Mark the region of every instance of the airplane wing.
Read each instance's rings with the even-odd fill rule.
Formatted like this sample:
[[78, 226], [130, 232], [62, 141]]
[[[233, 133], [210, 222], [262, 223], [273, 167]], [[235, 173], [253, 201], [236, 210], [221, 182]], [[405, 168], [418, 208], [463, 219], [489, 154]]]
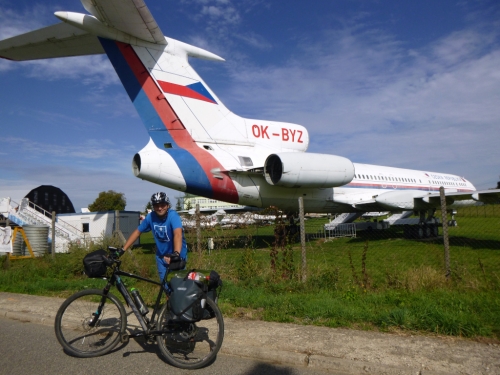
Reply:
[[[456, 201], [473, 200], [487, 204], [493, 204], [500, 203], [500, 189], [492, 189], [488, 190], [467, 192], [451, 192], [445, 193], [447, 204], [451, 204]], [[439, 206], [440, 202], [440, 193], [436, 192], [423, 197], [416, 199], [421, 199], [425, 202], [434, 205]]]
[[80, 29], [65, 23], [60, 23], [0, 41], [0, 57], [12, 60], [20, 61], [41, 59], [98, 54], [103, 54], [104, 50], [96, 37]]
[[143, 0], [81, 0], [84, 8], [100, 21], [106, 25], [114, 28], [143, 40], [153, 43], [166, 44], [165, 37]]

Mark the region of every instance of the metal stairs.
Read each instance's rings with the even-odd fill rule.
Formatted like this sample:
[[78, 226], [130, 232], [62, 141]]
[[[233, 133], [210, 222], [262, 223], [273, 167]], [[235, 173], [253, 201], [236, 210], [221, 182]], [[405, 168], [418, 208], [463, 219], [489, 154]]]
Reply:
[[355, 213], [343, 213], [336, 216], [333, 220], [326, 224], [325, 225], [325, 230], [332, 230], [334, 229], [341, 224], [351, 223], [364, 214], [363, 212], [357, 212]]
[[[20, 205], [8, 198], [2, 198], [0, 201], [0, 214], [7, 218], [11, 221], [20, 226], [27, 225], [41, 225], [49, 227], [49, 242], [52, 238], [52, 214], [46, 211], [42, 208], [29, 201], [29, 198], [22, 198]], [[84, 233], [75, 227], [60, 219], [56, 218], [55, 227], [55, 252], [67, 252], [69, 243], [84, 240]]]
[[404, 211], [401, 213], [396, 213], [392, 215], [383, 221], [388, 223], [391, 225], [403, 225], [407, 224], [409, 225], [418, 224], [419, 222], [419, 218], [416, 218], [408, 219], [413, 213], [413, 211]]

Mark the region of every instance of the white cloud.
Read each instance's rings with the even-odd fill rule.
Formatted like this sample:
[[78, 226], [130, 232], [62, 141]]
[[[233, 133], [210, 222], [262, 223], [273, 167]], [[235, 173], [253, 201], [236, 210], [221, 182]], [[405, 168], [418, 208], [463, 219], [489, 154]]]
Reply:
[[248, 45], [261, 50], [269, 50], [272, 48], [272, 44], [260, 35], [256, 34], [252, 32], [249, 32], [245, 34], [234, 33], [234, 37], [243, 41]]
[[90, 56], [71, 57], [31, 61], [23, 63], [29, 67], [27, 74], [32, 77], [40, 79], [49, 80], [70, 79], [77, 80], [86, 85], [92, 84], [98, 87], [104, 87], [113, 84], [120, 83], [114, 70], [107, 57], [103, 55], [94, 55]]
[[262, 118], [299, 123], [307, 127], [311, 136], [310, 151], [334, 153], [350, 157], [355, 161], [465, 174], [472, 179], [483, 180], [486, 173], [492, 173], [492, 168], [498, 169], [498, 139], [500, 135], [500, 70], [500, 50], [496, 41], [500, 35], [479, 33], [472, 28], [451, 34], [419, 50], [407, 50], [397, 41], [378, 32], [361, 33], [348, 28], [326, 33], [320, 41], [304, 42], [292, 59], [281, 65], [228, 64], [231, 76], [231, 88], [218, 94], [235, 113], [255, 118]]
[[0, 7], [0, 40], [12, 37], [24, 33], [46, 26], [57, 23], [57, 19], [53, 15], [50, 9], [44, 5], [40, 4], [35, 4], [32, 6], [25, 8], [23, 12], [19, 13], [11, 9], [3, 7]]
[[102, 139], [89, 139], [70, 144], [50, 144], [46, 142], [38, 142], [31, 139], [16, 137], [5, 137], [2, 141], [5, 148], [17, 152], [20, 158], [38, 159], [41, 158], [53, 158], [65, 160], [70, 160], [71, 158], [95, 160], [110, 157], [117, 158], [116, 151], [119, 147], [110, 140]]

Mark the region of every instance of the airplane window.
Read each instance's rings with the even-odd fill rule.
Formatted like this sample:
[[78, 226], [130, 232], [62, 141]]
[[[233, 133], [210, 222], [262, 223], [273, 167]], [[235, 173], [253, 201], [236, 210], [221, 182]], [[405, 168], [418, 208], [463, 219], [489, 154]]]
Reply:
[[203, 147], [207, 150], [213, 150], [213, 148], [212, 147], [208, 145], [204, 145]]

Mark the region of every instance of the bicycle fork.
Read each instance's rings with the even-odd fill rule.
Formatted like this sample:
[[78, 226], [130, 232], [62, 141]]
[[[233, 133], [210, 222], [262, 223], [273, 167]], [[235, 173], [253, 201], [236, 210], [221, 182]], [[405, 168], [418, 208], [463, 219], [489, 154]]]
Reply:
[[104, 289], [103, 291], [103, 295], [99, 304], [96, 311], [92, 313], [92, 317], [88, 322], [88, 326], [92, 328], [96, 327], [96, 326], [99, 321], [104, 308], [109, 290], [110, 290], [111, 284], [108, 283]]

